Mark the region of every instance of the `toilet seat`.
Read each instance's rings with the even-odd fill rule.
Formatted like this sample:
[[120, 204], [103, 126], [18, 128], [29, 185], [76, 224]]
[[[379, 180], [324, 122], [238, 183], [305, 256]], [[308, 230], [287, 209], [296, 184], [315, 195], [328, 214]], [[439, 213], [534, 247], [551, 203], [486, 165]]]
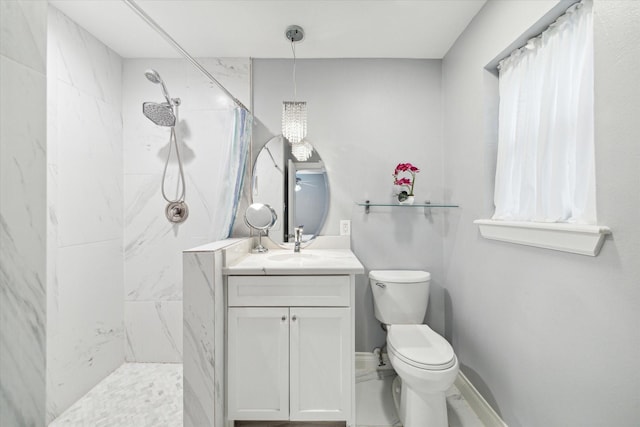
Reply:
[[445, 339], [426, 325], [390, 325], [388, 328], [387, 343], [391, 351], [402, 361], [416, 368], [435, 371], [448, 369], [455, 365], [456, 361], [455, 355], [452, 347]]

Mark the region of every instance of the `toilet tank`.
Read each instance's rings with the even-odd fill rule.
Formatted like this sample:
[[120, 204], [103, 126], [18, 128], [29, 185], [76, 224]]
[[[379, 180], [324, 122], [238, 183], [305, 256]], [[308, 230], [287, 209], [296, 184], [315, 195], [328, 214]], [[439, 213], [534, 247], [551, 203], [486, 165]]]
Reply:
[[430, 273], [423, 271], [397, 270], [374, 270], [369, 273], [371, 288], [373, 293], [375, 317], [384, 324], [423, 324], [428, 304], [429, 293]]

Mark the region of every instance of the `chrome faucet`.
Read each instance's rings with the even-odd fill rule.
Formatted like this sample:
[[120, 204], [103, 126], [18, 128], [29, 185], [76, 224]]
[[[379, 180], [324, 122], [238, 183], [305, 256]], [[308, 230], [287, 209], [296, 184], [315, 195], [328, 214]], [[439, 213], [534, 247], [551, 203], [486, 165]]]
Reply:
[[294, 233], [294, 252], [296, 253], [300, 252], [300, 246], [302, 239], [303, 229], [303, 225], [294, 228], [295, 235]]

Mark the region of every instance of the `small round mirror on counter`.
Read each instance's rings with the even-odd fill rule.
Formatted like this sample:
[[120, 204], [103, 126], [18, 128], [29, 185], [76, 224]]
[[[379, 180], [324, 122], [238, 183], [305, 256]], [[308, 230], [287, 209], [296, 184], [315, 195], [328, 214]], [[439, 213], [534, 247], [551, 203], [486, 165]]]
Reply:
[[261, 243], [261, 238], [266, 229], [267, 231], [276, 224], [277, 220], [276, 212], [268, 204], [258, 203], [253, 203], [246, 209], [244, 219], [246, 224], [250, 227], [258, 231], [259, 240], [258, 241], [258, 245], [251, 251], [254, 253], [263, 253], [269, 251]]
[[277, 218], [275, 211], [267, 204], [259, 203], [252, 203], [247, 209], [245, 213], [245, 222], [252, 228], [259, 230], [267, 230], [275, 225]]

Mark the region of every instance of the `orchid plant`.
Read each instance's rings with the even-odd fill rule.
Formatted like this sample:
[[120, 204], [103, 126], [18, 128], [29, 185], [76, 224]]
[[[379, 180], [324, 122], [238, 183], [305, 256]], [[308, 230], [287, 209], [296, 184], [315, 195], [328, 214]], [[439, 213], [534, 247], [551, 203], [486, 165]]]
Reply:
[[[403, 201], [410, 197], [414, 196], [414, 188], [416, 173], [420, 172], [420, 169], [410, 163], [399, 163], [396, 167], [393, 175], [394, 181], [394, 185], [406, 188], [398, 194], [398, 200]], [[398, 176], [403, 173], [409, 173], [411, 177], [400, 177]]]

